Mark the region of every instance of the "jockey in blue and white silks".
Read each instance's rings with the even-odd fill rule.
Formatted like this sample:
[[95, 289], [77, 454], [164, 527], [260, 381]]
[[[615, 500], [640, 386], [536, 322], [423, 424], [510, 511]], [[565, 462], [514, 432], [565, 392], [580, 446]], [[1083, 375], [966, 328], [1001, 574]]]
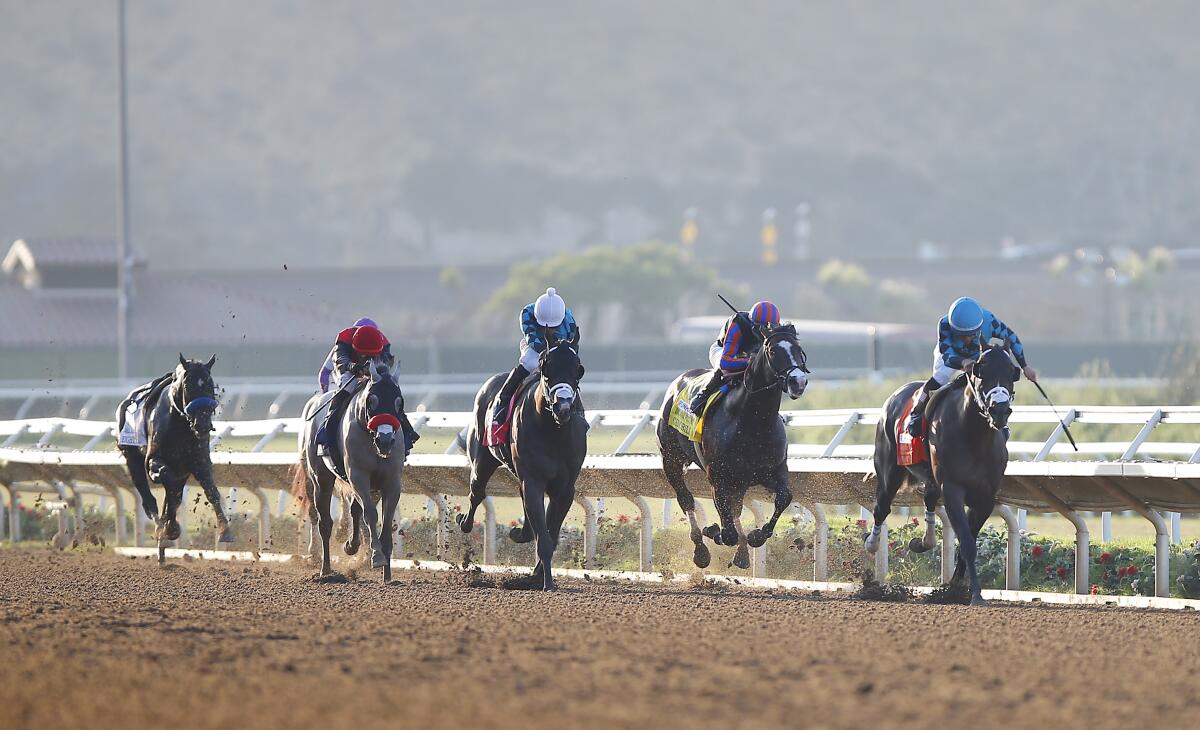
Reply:
[[576, 349], [579, 343], [580, 332], [571, 310], [567, 308], [562, 297], [551, 287], [534, 301], [522, 309], [520, 321], [522, 333], [519, 361], [508, 376], [493, 402], [493, 423], [502, 423], [507, 413], [507, 408], [518, 386], [527, 376], [538, 368], [541, 354], [546, 350], [550, 342], [570, 342]]
[[726, 377], [740, 373], [748, 367], [750, 357], [762, 344], [757, 327], [773, 327], [781, 322], [778, 307], [768, 300], [758, 301], [748, 312], [738, 312], [727, 319], [720, 337], [710, 346], [709, 357], [713, 370], [703, 388], [690, 399], [688, 409], [695, 415], [700, 415], [709, 398], [723, 383]]
[[905, 429], [910, 435], [917, 436], [922, 433], [924, 411], [931, 393], [949, 382], [959, 372], [965, 369], [978, 358], [983, 348], [992, 345], [1003, 345], [1030, 381], [1037, 382], [1037, 373], [1027, 363], [1023, 346], [1015, 331], [971, 298], [962, 296], [952, 304], [947, 315], [940, 319], [938, 329], [938, 343], [935, 348], [932, 377], [922, 386]]

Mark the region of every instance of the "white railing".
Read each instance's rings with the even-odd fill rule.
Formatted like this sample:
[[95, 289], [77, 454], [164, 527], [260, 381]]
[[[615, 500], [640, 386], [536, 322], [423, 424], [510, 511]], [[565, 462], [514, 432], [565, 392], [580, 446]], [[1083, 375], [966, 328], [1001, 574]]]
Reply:
[[[1151, 439], [1172, 425], [1200, 425], [1200, 407], [1093, 407], [1079, 406], [1060, 410], [1069, 424], [1124, 424], [1138, 432], [1127, 442], [1080, 443], [1080, 454], [1102, 458], [1086, 462], [1060, 458], [1075, 453], [1062, 442], [1063, 430], [1049, 407], [1018, 407], [1009, 422], [1045, 424], [1050, 433], [1045, 441], [1010, 443], [1011, 460], [1001, 489], [999, 514], [1009, 528], [1008, 588], [1019, 588], [1019, 534], [1023, 510], [1060, 513], [1076, 526], [1076, 592], [1088, 592], [1089, 533], [1078, 511], [1133, 511], [1150, 521], [1156, 531], [1156, 593], [1168, 596], [1170, 531], [1178, 538], [1178, 513], [1200, 511], [1200, 444]], [[145, 539], [139, 496], [131, 490], [121, 457], [111, 446], [114, 425], [108, 422], [47, 418], [0, 422], [0, 483], [8, 492], [8, 537], [20, 539], [17, 511], [21, 492], [51, 492], [79, 514], [84, 494], [113, 498], [118, 514], [126, 513], [122, 493], [133, 493], [135, 544]], [[880, 409], [789, 410], [783, 414], [792, 433], [802, 436], [789, 446], [789, 466], [796, 505], [811, 512], [816, 526], [816, 580], [825, 580], [828, 530], [824, 506], [854, 504], [869, 508], [875, 502], [870, 440]], [[660, 420], [657, 410], [597, 411], [587, 413], [593, 429], [622, 429], [624, 436], [612, 454], [589, 454], [579, 481], [578, 501], [584, 511], [585, 562], [593, 560], [600, 499], [628, 498], [641, 512], [641, 567], [650, 570], [655, 517], [649, 499], [673, 499], [657, 454], [628, 453]], [[278, 438], [296, 438], [301, 420], [219, 421], [212, 440], [217, 479], [235, 505], [240, 490], [254, 493], [259, 505], [259, 541], [265, 546], [273, 508], [265, 492], [278, 491], [274, 514], [284, 511], [296, 456], [290, 442], [283, 451], [267, 451]], [[459, 435], [445, 454], [414, 454], [406, 465], [405, 492], [427, 494], [439, 516], [439, 546], [444, 545], [449, 519], [446, 495], [468, 495], [466, 458], [461, 455], [461, 437], [471, 414], [459, 412], [415, 412], [410, 415], [417, 430], [444, 429]], [[484, 563], [495, 562], [495, 510], [490, 500], [484, 506], [485, 532]], [[946, 578], [953, 567], [952, 533], [943, 511], [943, 573]], [[516, 483], [502, 471], [488, 488], [493, 496], [517, 496]], [[702, 474], [693, 468], [686, 477], [695, 494], [710, 492]], [[896, 506], [920, 506], [919, 495], [906, 487], [897, 498]], [[755, 549], [752, 567], [755, 576], [765, 573], [765, 548]], [[764, 503], [753, 499], [746, 506], [761, 524], [767, 510]], [[876, 575], [887, 573], [887, 550], [876, 554]], [[818, 443], [812, 436], [815, 429], [835, 430], [830, 440]], [[125, 542], [124, 520], [117, 520], [117, 543]], [[68, 451], [62, 444], [69, 438], [76, 448]]]

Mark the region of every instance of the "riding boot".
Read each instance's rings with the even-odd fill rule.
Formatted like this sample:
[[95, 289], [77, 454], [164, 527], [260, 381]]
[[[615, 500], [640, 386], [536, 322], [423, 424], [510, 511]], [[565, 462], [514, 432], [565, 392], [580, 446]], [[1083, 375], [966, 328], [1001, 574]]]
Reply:
[[329, 433], [329, 428], [336, 418], [340, 419], [341, 411], [345, 404], [349, 399], [349, 395], [343, 391], [336, 394], [331, 400], [324, 420], [318, 430], [315, 438], [318, 455], [323, 457], [331, 454], [335, 439], [333, 435]]
[[906, 425], [906, 433], [915, 438], [922, 436], [925, 410], [932, 393], [941, 386], [937, 381], [931, 378], [922, 386], [916, 402], [913, 407]]
[[408, 456], [414, 446], [416, 441], [420, 439], [420, 435], [415, 430], [412, 426], [407, 414], [401, 412], [399, 418], [402, 428], [405, 445], [405, 456]]
[[688, 404], [688, 410], [694, 415], [699, 417], [702, 413], [705, 405], [716, 390], [720, 387], [723, 382], [723, 372], [719, 369], [714, 369], [711, 373], [709, 377], [701, 391], [694, 395]]
[[521, 382], [528, 376], [529, 372], [519, 363], [510, 373], [495, 398], [492, 409], [492, 417], [493, 423], [500, 423], [505, 420], [509, 404]]

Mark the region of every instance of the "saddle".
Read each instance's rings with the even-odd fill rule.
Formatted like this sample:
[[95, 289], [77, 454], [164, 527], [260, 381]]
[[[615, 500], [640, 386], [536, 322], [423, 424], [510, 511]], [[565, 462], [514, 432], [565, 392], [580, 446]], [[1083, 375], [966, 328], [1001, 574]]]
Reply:
[[148, 447], [148, 422], [146, 416], [146, 406], [156, 403], [164, 390], [169, 387], [174, 375], [174, 370], [135, 389], [122, 403], [118, 415], [118, 446], [126, 446], [144, 448]]
[[703, 388], [710, 375], [707, 372], [699, 376], [687, 380], [682, 390], [677, 394], [668, 419], [668, 425], [673, 428], [693, 442], [701, 442], [705, 417], [708, 412], [719, 399], [730, 390], [733, 384], [733, 379], [728, 379], [709, 397], [700, 415], [693, 414], [688, 407], [691, 399], [698, 389]]
[[498, 423], [493, 421], [491, 409], [487, 409], [484, 423], [483, 442], [486, 447], [500, 447], [508, 444], [510, 435], [512, 419], [516, 409], [516, 405], [531, 386], [537, 382], [540, 376], [539, 371], [535, 371], [527, 376], [515, 391], [505, 411], [504, 419]]
[[936, 406], [950, 393], [963, 389], [967, 381], [965, 374], [960, 374], [950, 383], [934, 392], [929, 398], [922, 416], [922, 434], [914, 437], [907, 433], [906, 425], [920, 392], [918, 388], [906, 402], [899, 418], [895, 424], [895, 432], [897, 447], [897, 464], [901, 466], [911, 466], [928, 462], [929, 458], [927, 440], [929, 414], [933, 413]]

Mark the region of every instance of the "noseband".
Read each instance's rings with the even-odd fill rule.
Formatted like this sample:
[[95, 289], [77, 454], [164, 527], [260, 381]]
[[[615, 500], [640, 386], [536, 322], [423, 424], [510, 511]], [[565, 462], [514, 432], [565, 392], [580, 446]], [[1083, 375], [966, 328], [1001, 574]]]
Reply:
[[980, 380], [968, 371], [968, 381], [970, 388], [972, 400], [980, 414], [993, 429], [997, 428], [990, 411], [991, 407], [1001, 403], [1011, 403], [1013, 395], [1009, 389], [1002, 385], [997, 385], [986, 392], [982, 392]]
[[[189, 400], [181, 409], [173, 393], [169, 400], [172, 410], [187, 421], [190, 427], [194, 430], [200, 414], [206, 410], [215, 411], [219, 403], [212, 395], [201, 395]], [[179, 384], [178, 391], [181, 398], [183, 393], [183, 385]]]

